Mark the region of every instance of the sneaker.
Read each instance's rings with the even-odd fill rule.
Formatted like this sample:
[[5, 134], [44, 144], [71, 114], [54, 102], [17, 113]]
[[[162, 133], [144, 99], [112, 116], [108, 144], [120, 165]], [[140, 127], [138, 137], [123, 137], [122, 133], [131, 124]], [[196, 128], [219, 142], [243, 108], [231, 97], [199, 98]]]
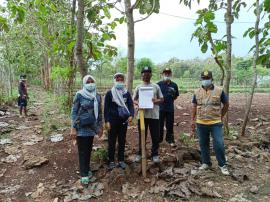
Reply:
[[137, 163], [141, 161], [141, 155], [136, 155], [134, 161], [134, 162], [138, 162]]
[[125, 170], [127, 166], [125, 162], [124, 161], [120, 161], [118, 164], [118, 166], [124, 170], [124, 168]]
[[113, 170], [116, 166], [114, 162], [110, 162], [108, 168], [109, 166], [109, 170]]
[[89, 177], [81, 177], [80, 182], [82, 186], [87, 187], [89, 183]]
[[88, 174], [89, 179], [93, 177], [93, 175], [92, 171], [89, 171]]
[[220, 169], [223, 175], [230, 175], [230, 174], [226, 165], [222, 166], [224, 167], [220, 167]]
[[160, 161], [159, 156], [153, 156], [152, 159], [153, 162], [156, 163], [160, 163]]
[[211, 166], [207, 164], [203, 163], [199, 168], [199, 170], [206, 170], [210, 168]]
[[172, 147], [176, 147], [176, 145], [173, 141], [172, 143], [170, 143], [171, 148]]

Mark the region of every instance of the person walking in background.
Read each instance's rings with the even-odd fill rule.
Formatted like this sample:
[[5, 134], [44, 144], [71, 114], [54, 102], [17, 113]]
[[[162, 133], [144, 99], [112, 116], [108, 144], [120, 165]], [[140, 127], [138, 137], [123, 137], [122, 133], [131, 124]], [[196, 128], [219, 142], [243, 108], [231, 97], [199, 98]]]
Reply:
[[166, 140], [171, 146], [175, 146], [174, 133], [173, 129], [174, 125], [174, 100], [176, 100], [179, 95], [179, 92], [178, 87], [176, 83], [172, 81], [172, 70], [169, 68], [165, 68], [162, 73], [163, 77], [163, 80], [157, 83], [159, 86], [161, 90], [164, 97], [164, 102], [160, 104], [159, 113], [160, 132], [160, 136], [159, 143], [163, 142], [164, 126], [164, 122], [166, 122]]
[[[153, 89], [153, 97], [152, 101], [154, 105], [152, 109], [145, 109], [144, 111], [145, 133], [145, 138], [147, 138], [147, 134], [148, 126], [150, 131], [152, 141], [151, 158], [154, 163], [158, 163], [160, 162], [158, 153], [159, 145], [159, 113], [159, 104], [163, 102], [163, 96], [159, 86], [155, 83], [151, 83], [152, 71], [150, 67], [144, 67], [141, 71], [141, 75], [143, 83], [137, 86], [135, 90], [133, 98], [134, 102], [135, 105], [139, 106], [139, 92], [140, 88], [145, 87], [149, 87]], [[139, 149], [136, 156], [134, 160], [135, 162], [139, 162], [141, 159], [141, 133], [140, 120], [138, 120], [139, 140]]]
[[19, 92], [18, 98], [18, 102], [20, 117], [22, 117], [24, 111], [24, 115], [27, 116], [27, 101], [29, 98], [27, 90], [27, 82], [26, 75], [24, 74], [20, 76], [20, 78], [18, 88], [18, 94]]
[[212, 164], [211, 163], [209, 144], [210, 142], [210, 133], [212, 137], [214, 149], [216, 156], [217, 161], [221, 171], [224, 175], [229, 175], [229, 172], [227, 168], [226, 163], [224, 144], [223, 134], [222, 125], [223, 127], [222, 120], [227, 112], [229, 107], [229, 100], [227, 96], [222, 89], [213, 84], [213, 77], [211, 71], [205, 71], [201, 73], [201, 78], [202, 86], [194, 92], [192, 103], [193, 103], [192, 114], [192, 123], [191, 127], [193, 132], [195, 131], [195, 127], [197, 127], [197, 135], [198, 135], [201, 152], [201, 158], [202, 164], [198, 169], [203, 170], [210, 168]]
[[101, 137], [103, 132], [102, 125], [102, 117], [101, 96], [97, 94], [95, 79], [91, 75], [86, 75], [83, 79], [83, 89], [77, 92], [74, 98], [71, 114], [71, 136], [77, 140], [78, 151], [79, 157], [79, 161], [80, 173], [81, 177], [80, 181], [83, 186], [88, 186], [92, 173], [90, 169], [90, 160], [93, 143], [94, 136], [98, 134], [99, 137]]
[[109, 131], [108, 136], [108, 143], [109, 165], [110, 171], [116, 167], [114, 156], [115, 156], [115, 151], [116, 141], [118, 138], [118, 166], [123, 169], [125, 169], [126, 165], [124, 161], [124, 157], [126, 138], [128, 123], [131, 124], [134, 116], [134, 109], [132, 97], [125, 87], [125, 78], [124, 74], [120, 73], [116, 73], [113, 78], [114, 80], [114, 85], [111, 90], [106, 93], [104, 105], [104, 114], [105, 124], [108, 131]]

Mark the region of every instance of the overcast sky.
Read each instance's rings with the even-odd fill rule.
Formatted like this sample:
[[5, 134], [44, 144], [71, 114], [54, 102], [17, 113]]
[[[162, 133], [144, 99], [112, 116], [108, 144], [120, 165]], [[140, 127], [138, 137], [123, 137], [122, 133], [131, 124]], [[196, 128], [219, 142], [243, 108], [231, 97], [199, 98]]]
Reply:
[[[195, 29], [194, 24], [195, 20], [187, 20], [176, 17], [167, 16], [167, 14], [189, 18], [197, 18], [196, 11], [197, 9], [207, 7], [209, 0], [201, 0], [200, 6], [196, 5], [191, 10], [182, 5], [179, 5], [179, 0], [160, 0], [160, 14], [154, 14], [144, 21], [135, 24], [136, 51], [135, 55], [136, 58], [147, 57], [151, 58], [156, 63], [164, 62], [173, 57], [176, 57], [182, 59], [191, 59], [196, 57], [203, 58], [211, 56], [210, 52], [202, 54], [196, 40], [190, 42], [192, 33]], [[254, 23], [244, 23], [247, 22], [255, 22], [255, 17], [252, 10], [248, 11], [249, 5], [240, 13], [240, 17], [232, 27], [232, 33], [235, 38], [233, 40], [233, 54], [237, 56], [247, 56], [249, 50], [254, 41], [247, 38], [243, 38], [243, 34], [250, 26], [254, 26]], [[117, 40], [111, 43], [120, 49], [123, 56], [127, 54], [126, 48], [127, 44], [127, 33], [126, 24], [116, 27], [116, 32]], [[220, 32], [217, 34], [216, 38], [220, 38], [225, 35], [225, 23], [217, 23]], [[224, 21], [222, 13], [215, 17], [217, 21]], [[249, 0], [244, 1], [249, 4], [255, 1]], [[138, 14], [135, 19], [139, 18]]]
[[[197, 17], [196, 10], [200, 8], [204, 8], [208, 6], [208, 0], [201, 0], [200, 5], [194, 4], [191, 10], [183, 5], [179, 5], [179, 0], [160, 0], [160, 14], [154, 14], [144, 21], [135, 24], [135, 35], [136, 45], [135, 56], [136, 58], [149, 57], [156, 63], [164, 62], [175, 56], [180, 59], [191, 59], [197, 57], [202, 58], [211, 57], [209, 50], [207, 54], [202, 54], [196, 40], [190, 41], [192, 33], [195, 29], [194, 24], [195, 20], [187, 20], [176, 17], [169, 16], [166, 14], [194, 19]], [[247, 56], [250, 48], [253, 44], [253, 40], [247, 38], [243, 38], [243, 34], [249, 27], [254, 26], [254, 23], [244, 23], [247, 22], [255, 22], [255, 17], [252, 10], [247, 11], [251, 3], [255, 0], [244, 0], [249, 5], [241, 11], [239, 20], [236, 20], [232, 27], [232, 33], [234, 37], [233, 42], [233, 54], [237, 56]], [[127, 33], [126, 24], [122, 24], [117, 27], [115, 31], [116, 32], [117, 40], [110, 43], [119, 49], [122, 56], [127, 55]], [[225, 35], [225, 23], [217, 23], [219, 31], [215, 38], [219, 39]], [[217, 21], [224, 21], [222, 13], [215, 17]], [[113, 11], [113, 17], [117, 17], [121, 14], [117, 11]], [[141, 16], [135, 13], [135, 20], [140, 18]], [[6, 0], [0, 0], [1, 5]], [[121, 10], [124, 6], [118, 5]], [[136, 0], [132, 0], [133, 3]]]

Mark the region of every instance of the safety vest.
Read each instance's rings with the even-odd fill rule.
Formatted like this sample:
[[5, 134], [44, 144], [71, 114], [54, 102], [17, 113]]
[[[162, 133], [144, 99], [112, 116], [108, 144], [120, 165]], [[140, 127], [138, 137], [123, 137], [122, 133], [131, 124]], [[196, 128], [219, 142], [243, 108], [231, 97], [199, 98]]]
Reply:
[[197, 109], [196, 113], [197, 119], [196, 123], [207, 124], [213, 124], [221, 122], [221, 100], [222, 88], [218, 87], [214, 85], [214, 87], [212, 90], [210, 89], [206, 91], [206, 90], [202, 88], [202, 87], [195, 91], [195, 94], [197, 102]]

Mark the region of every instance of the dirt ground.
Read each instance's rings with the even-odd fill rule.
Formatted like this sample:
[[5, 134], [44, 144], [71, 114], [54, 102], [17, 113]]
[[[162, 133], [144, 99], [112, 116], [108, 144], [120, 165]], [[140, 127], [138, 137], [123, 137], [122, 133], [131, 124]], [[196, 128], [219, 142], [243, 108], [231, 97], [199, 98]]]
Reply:
[[[247, 96], [246, 94], [231, 94], [230, 99], [230, 110], [229, 114], [230, 136], [225, 137], [226, 152], [231, 176], [223, 176], [218, 169], [214, 154], [212, 151], [213, 169], [202, 172], [198, 170], [200, 164], [199, 157], [199, 149], [197, 140], [191, 140], [188, 136], [190, 129], [190, 108], [191, 94], [180, 95], [175, 104], [175, 125], [174, 129], [177, 147], [173, 149], [165, 142], [160, 145], [160, 152], [161, 164], [155, 165], [148, 158], [147, 176], [145, 180], [141, 175], [140, 164], [132, 163], [138, 143], [138, 134], [136, 125], [128, 128], [126, 149], [126, 161], [129, 167], [124, 171], [117, 169], [108, 172], [106, 162], [97, 159], [91, 162], [91, 167], [94, 174], [93, 183], [86, 189], [82, 189], [78, 182], [79, 177], [77, 148], [69, 136], [69, 119], [56, 108], [45, 106], [53, 106], [50, 96], [41, 90], [36, 89], [35, 96], [31, 102], [29, 112], [30, 116], [26, 118], [19, 118], [16, 106], [1, 106], [0, 111], [5, 112], [0, 117], [0, 136], [1, 140], [0, 149], [0, 201], [16, 201], [20, 202], [31, 201], [147, 201], [269, 201], [270, 197], [270, 110], [270, 94], [255, 94], [246, 137], [239, 137], [238, 132], [242, 122]], [[107, 140], [95, 139], [94, 150], [101, 148], [107, 148]], [[50, 135], [60, 134], [63, 139], [58, 142], [51, 142]], [[150, 152], [151, 140], [147, 138], [147, 151]], [[45, 131], [49, 131], [49, 135], [44, 135]]]

